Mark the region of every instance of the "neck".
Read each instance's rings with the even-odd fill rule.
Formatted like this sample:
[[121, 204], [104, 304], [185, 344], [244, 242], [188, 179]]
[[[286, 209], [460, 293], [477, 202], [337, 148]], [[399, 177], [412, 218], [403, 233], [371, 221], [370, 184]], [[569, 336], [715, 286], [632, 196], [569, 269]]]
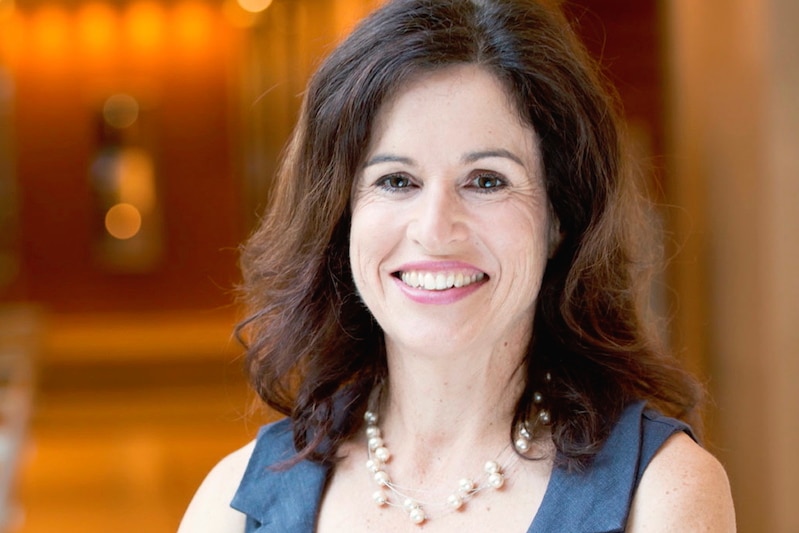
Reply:
[[455, 464], [463, 458], [479, 456], [481, 460], [498, 452], [508, 444], [512, 420], [517, 400], [524, 386], [523, 350], [519, 349], [520, 343], [506, 343], [499, 349], [432, 355], [413, 353], [388, 343], [389, 380], [379, 408], [384, 432], [393, 450], [399, 457], [412, 458], [417, 469], [434, 467], [433, 463], [440, 462], [441, 469], [446, 469], [445, 462], [437, 455], [444, 454]]

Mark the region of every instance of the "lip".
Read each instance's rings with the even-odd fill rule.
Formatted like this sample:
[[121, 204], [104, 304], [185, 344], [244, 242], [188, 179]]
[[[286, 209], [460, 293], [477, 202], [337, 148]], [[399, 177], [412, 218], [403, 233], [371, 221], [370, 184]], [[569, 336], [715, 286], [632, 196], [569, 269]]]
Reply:
[[[483, 286], [489, 278], [488, 274], [472, 265], [464, 262], [456, 261], [423, 261], [403, 264], [399, 269], [393, 271], [391, 277], [401, 292], [414, 302], [425, 304], [442, 305], [454, 303], [468, 296]], [[413, 272], [411, 271], [430, 273], [460, 273], [466, 276], [483, 275], [482, 279], [461, 287], [453, 287], [442, 290], [426, 290], [422, 288], [412, 287], [403, 282], [398, 275], [404, 272]]]

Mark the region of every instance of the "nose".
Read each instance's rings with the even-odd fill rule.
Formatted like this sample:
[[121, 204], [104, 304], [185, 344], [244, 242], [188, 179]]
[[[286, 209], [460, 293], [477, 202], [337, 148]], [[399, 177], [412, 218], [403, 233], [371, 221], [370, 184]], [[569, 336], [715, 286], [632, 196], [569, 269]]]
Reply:
[[441, 255], [449, 252], [454, 245], [468, 238], [466, 214], [462, 200], [456, 191], [438, 183], [423, 188], [421, 193], [416, 199], [413, 214], [407, 229], [408, 237], [429, 253]]

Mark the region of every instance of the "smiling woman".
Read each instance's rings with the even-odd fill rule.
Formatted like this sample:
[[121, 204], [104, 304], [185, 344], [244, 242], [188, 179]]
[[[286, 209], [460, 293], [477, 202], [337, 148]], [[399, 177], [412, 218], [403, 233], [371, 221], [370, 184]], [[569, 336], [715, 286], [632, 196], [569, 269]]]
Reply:
[[244, 250], [244, 296], [252, 315], [239, 329], [248, 344], [247, 364], [253, 386], [263, 400], [288, 418], [263, 428], [255, 442], [219, 463], [201, 486], [181, 526], [187, 531], [407, 531], [410, 523], [432, 531], [733, 531], [734, 523], [726, 476], [716, 461], [698, 445], [687, 422], [694, 421], [701, 393], [693, 380], [661, 349], [642, 310], [640, 198], [628, 169], [612, 102], [592, 64], [561, 15], [547, 3], [530, 0], [394, 0], [372, 14], [326, 59], [312, 79], [267, 214]]
[[[409, 81], [377, 115], [366, 166], [356, 180], [350, 236], [350, 260], [357, 292], [374, 316], [394, 351], [401, 349], [455, 366], [473, 367], [464, 357], [475, 351], [474, 342], [493, 352], [507, 338], [526, 345], [551, 239], [557, 236], [550, 215], [535, 132], [520, 121], [504, 86], [488, 71], [472, 65], [445, 68]], [[517, 345], [507, 350], [515, 357], [527, 347]]]

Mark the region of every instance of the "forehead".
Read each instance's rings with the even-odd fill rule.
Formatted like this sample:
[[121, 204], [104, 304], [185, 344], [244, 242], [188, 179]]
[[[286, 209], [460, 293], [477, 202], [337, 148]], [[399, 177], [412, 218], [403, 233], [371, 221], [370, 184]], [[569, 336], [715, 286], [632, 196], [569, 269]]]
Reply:
[[429, 150], [433, 147], [450, 150], [457, 149], [500, 148], [496, 144], [511, 145], [501, 147], [526, 152], [537, 152], [537, 141], [534, 129], [523, 120], [514, 99], [501, 79], [487, 68], [472, 64], [461, 64], [417, 73], [400, 87], [379, 109], [373, 125], [368, 154], [394, 148]]

